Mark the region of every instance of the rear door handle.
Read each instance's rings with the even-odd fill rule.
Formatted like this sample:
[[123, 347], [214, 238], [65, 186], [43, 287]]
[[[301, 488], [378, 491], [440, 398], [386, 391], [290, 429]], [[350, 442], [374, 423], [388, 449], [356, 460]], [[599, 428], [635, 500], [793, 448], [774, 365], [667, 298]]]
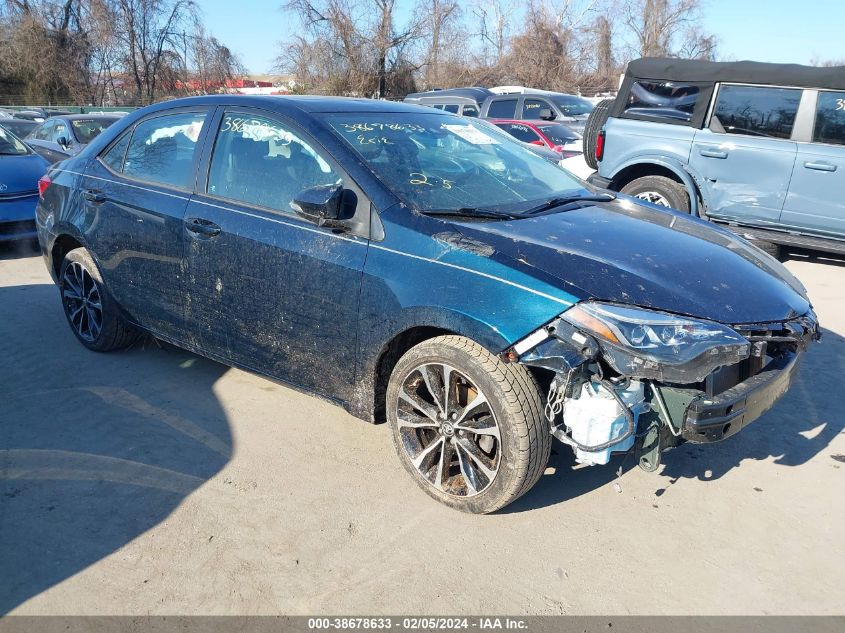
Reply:
[[97, 190], [84, 190], [83, 195], [84, 199], [91, 202], [99, 204], [105, 201], [106, 197], [101, 191]]
[[218, 225], [208, 220], [201, 218], [188, 218], [186, 225], [187, 230], [198, 235], [201, 235], [205, 237], [213, 237], [219, 235], [221, 232], [221, 227]]
[[706, 149], [700, 149], [699, 152], [701, 156], [706, 157], [720, 159], [725, 159], [728, 157], [728, 153], [726, 151]]
[[836, 171], [837, 166], [833, 164], [825, 162], [811, 162], [807, 161], [809, 162], [804, 162], [804, 167], [808, 169], [821, 171], [832, 172]]

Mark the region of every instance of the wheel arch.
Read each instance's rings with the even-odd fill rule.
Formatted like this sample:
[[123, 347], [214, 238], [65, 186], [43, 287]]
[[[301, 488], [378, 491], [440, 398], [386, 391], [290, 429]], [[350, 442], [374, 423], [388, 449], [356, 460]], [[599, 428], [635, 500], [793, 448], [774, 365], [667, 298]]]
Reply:
[[[390, 375], [399, 359], [412, 347], [426, 340], [443, 335], [458, 335], [471, 339], [494, 353], [498, 353], [510, 344], [492, 325], [477, 320], [465, 314], [444, 310], [431, 311], [426, 310], [421, 313], [411, 312], [386, 335], [375, 341], [364, 342], [352, 397], [347, 407], [351, 414], [374, 423], [385, 421], [385, 396]], [[365, 349], [371, 350], [368, 354]]]
[[86, 247], [84, 243], [79, 237], [69, 233], [61, 233], [54, 239], [50, 249], [50, 271], [56, 281], [59, 279], [61, 264], [65, 257], [72, 250], [82, 247]]
[[690, 211], [692, 215], [701, 217], [702, 206], [700, 202], [702, 199], [701, 192], [693, 176], [680, 162], [664, 157], [651, 157], [645, 161], [641, 158], [623, 163], [610, 178], [610, 188], [619, 192], [624, 186], [636, 179], [646, 176], [665, 176], [684, 186], [687, 191], [690, 201]]

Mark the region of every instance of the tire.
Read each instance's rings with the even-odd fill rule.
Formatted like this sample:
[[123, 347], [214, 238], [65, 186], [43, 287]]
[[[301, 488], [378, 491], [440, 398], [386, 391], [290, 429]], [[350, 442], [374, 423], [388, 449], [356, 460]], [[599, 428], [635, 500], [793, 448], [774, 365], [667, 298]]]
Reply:
[[596, 143], [599, 133], [605, 124], [609, 116], [610, 108], [616, 99], [606, 99], [597, 103], [590, 115], [585, 126], [583, 137], [583, 154], [586, 164], [595, 170], [599, 168], [595, 153]]
[[690, 199], [685, 187], [681, 184], [667, 177], [654, 175], [637, 178], [621, 188], [621, 193], [644, 199], [657, 205], [670, 207], [676, 210], [688, 213], [690, 212]]
[[[488, 513], [501, 509], [528, 491], [544, 472], [550, 455], [551, 437], [549, 425], [545, 420], [539, 388], [531, 373], [522, 365], [505, 363], [480, 345], [464, 337], [448, 335], [427, 340], [413, 347], [400, 358], [391, 375], [386, 394], [387, 416], [396, 450], [404, 467], [424, 491], [435, 499], [453, 508], [469, 513]], [[452, 402], [446, 403], [444, 384], [448, 375]], [[447, 407], [446, 416], [441, 415], [444, 403]]]
[[89, 252], [81, 247], [68, 252], [61, 264], [59, 278], [59, 289], [64, 312], [73, 333], [84, 346], [92, 351], [105, 352], [125, 348], [137, 339], [138, 334], [122, 317], [118, 306], [105, 287], [99, 270]]

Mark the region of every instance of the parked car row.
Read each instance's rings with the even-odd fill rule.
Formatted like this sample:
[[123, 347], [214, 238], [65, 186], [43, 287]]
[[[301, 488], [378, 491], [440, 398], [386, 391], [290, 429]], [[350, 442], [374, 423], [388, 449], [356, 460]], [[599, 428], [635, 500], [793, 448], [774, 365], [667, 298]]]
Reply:
[[35, 206], [38, 199], [38, 181], [50, 165], [77, 154], [90, 142], [105, 129], [120, 118], [120, 114], [84, 114], [46, 113], [40, 110], [24, 111], [16, 111], [14, 116], [3, 110], [4, 116], [0, 116], [0, 242], [15, 240], [33, 239], [35, 235]]

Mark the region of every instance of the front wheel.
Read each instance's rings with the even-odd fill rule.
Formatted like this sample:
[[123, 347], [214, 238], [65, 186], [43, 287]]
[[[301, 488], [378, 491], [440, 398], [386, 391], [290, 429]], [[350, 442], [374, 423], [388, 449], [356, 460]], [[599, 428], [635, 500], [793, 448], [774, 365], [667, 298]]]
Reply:
[[465, 512], [489, 513], [508, 505], [530, 489], [543, 473], [549, 458], [551, 443], [550, 428], [544, 417], [539, 389], [533, 377], [524, 366], [505, 363], [478, 344], [464, 337], [448, 335], [427, 340], [410, 349], [398, 362], [392, 373], [387, 390], [387, 412], [395, 447], [404, 467], [424, 491], [442, 503]]
[[690, 199], [685, 187], [681, 184], [664, 176], [645, 176], [636, 179], [627, 184], [621, 189], [621, 193], [627, 194], [657, 205], [668, 207], [684, 212], [690, 212]]

